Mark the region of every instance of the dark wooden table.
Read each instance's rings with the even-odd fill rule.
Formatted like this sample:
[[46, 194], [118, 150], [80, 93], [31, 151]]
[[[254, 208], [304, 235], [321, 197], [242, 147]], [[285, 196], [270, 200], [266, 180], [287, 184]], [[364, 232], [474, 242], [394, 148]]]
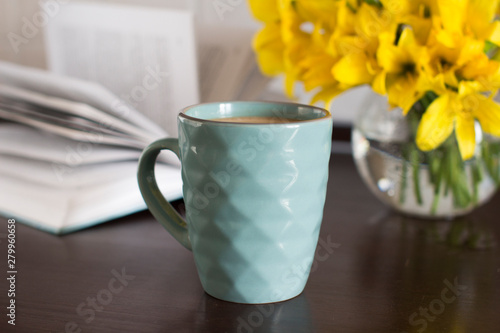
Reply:
[[[295, 299], [281, 303], [261, 306], [235, 304], [217, 300], [204, 293], [197, 276], [192, 254], [179, 245], [147, 212], [137, 214], [59, 238], [17, 223], [16, 327], [7, 324], [7, 280], [2, 277], [0, 299], [0, 332], [281, 332], [399, 332], [500, 332], [500, 229], [499, 212], [500, 198], [498, 194], [487, 204], [470, 215], [452, 222], [433, 222], [410, 219], [395, 214], [378, 202], [362, 183], [349, 155], [333, 155], [327, 201], [316, 259], [305, 291]], [[6, 276], [7, 247], [6, 238], [1, 238], [2, 275]], [[6, 218], [0, 218], [0, 237], [6, 237]]]

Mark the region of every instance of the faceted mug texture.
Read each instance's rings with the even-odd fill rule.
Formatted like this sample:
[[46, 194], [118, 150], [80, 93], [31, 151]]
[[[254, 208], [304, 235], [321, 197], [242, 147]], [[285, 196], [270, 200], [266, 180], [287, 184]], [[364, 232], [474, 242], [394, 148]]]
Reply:
[[332, 117], [320, 120], [287, 124], [262, 124], [256, 125], [203, 122], [179, 117], [179, 142], [182, 165], [183, 189], [186, 207], [188, 231], [196, 264], [201, 282], [206, 292], [217, 298], [238, 303], [265, 303], [282, 301], [296, 296], [302, 292], [307, 280], [316, 248], [324, 207], [331, 143]]

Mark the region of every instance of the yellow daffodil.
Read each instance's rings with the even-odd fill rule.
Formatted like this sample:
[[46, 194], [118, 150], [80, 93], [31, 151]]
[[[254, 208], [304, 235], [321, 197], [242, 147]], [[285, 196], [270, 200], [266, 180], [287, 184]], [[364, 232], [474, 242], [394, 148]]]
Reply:
[[[444, 41], [449, 41], [465, 34], [471, 33], [475, 38], [492, 41], [493, 43], [500, 44], [500, 22], [496, 21], [494, 22], [496, 11], [498, 7], [498, 1], [494, 0], [437, 0], [440, 15], [436, 19], [436, 25], [442, 26], [440, 38]], [[451, 48], [454, 45], [448, 44]]]
[[498, 1], [494, 0], [469, 0], [469, 5], [466, 12], [466, 21], [470, 26], [477, 38], [488, 40], [499, 45], [500, 41], [500, 22], [494, 21], [496, 14], [496, 10], [498, 6]]
[[257, 60], [263, 73], [272, 76], [280, 74], [284, 71], [283, 53], [285, 48], [285, 45], [282, 40], [280, 23], [269, 23], [255, 35], [253, 42], [253, 48], [256, 52], [257, 56]]
[[325, 26], [331, 30], [335, 29], [337, 22], [336, 20], [338, 9], [346, 5], [341, 1], [337, 1], [333, 2], [330, 0], [296, 0], [292, 2], [294, 7], [299, 15], [304, 18], [305, 21], [319, 23]]
[[257, 55], [257, 60], [261, 69], [264, 74], [272, 76], [285, 72], [290, 76], [299, 79], [293, 74], [299, 72], [294, 68], [300, 60], [295, 53], [290, 51], [307, 47], [309, 42], [307, 36], [299, 30], [300, 20], [292, 7], [291, 2], [280, 1], [276, 0], [272, 1], [262, 0], [251, 0], [250, 5], [255, 17], [266, 24], [255, 36], [253, 42], [253, 48]]
[[255, 18], [265, 23], [265, 25], [255, 36], [253, 40], [253, 48], [257, 55], [257, 60], [263, 73], [271, 76], [280, 74], [284, 71], [283, 54], [285, 46], [282, 40], [280, 16], [277, 0], [249, 0], [249, 5]]
[[[451, 42], [456, 46], [451, 48], [441, 43], [437, 35], [440, 33], [433, 31], [430, 37], [424, 54], [423, 67], [426, 73], [427, 78], [434, 78], [442, 74], [445, 85], [452, 89], [458, 90], [459, 82], [471, 87], [475, 87], [474, 91], [478, 92], [495, 91], [500, 87], [500, 62], [488, 58], [484, 51], [484, 42], [465, 35], [456, 41]], [[435, 90], [436, 86], [429, 86], [427, 90]]]
[[341, 58], [331, 69], [334, 78], [338, 81], [348, 86], [352, 87], [357, 85], [370, 83], [373, 79], [375, 73], [372, 69], [371, 71], [372, 61], [365, 53], [355, 53], [349, 54]]
[[475, 139], [475, 119], [477, 119], [481, 125], [483, 131], [492, 135], [500, 136], [500, 106], [490, 99], [479, 93], [472, 92], [467, 86], [461, 84], [458, 92], [445, 91], [435, 100], [431, 103], [423, 115], [417, 133], [416, 141], [419, 148], [423, 151], [429, 151], [434, 149], [441, 145], [455, 130], [455, 135], [458, 143], [460, 152], [463, 160], [470, 159], [474, 154], [476, 144]]
[[438, 5], [436, 0], [380, 0], [384, 8], [393, 15], [400, 17], [404, 17], [406, 15], [414, 15], [419, 13], [427, 12], [426, 17], [438, 12]]
[[400, 106], [405, 114], [409, 111], [413, 104], [421, 98], [424, 92], [420, 90], [421, 62], [423, 52], [423, 48], [418, 44], [411, 29], [404, 29], [396, 46], [393, 42], [394, 35], [390, 34], [382, 34], [380, 38], [380, 45], [377, 54], [377, 60], [382, 69], [375, 79], [372, 86], [374, 90], [381, 94], [387, 94], [389, 103], [394, 106]]
[[322, 100], [328, 102], [342, 92], [358, 85], [369, 84], [374, 91], [387, 96], [390, 105], [401, 107], [405, 114], [417, 103], [422, 103], [427, 92], [431, 91], [438, 96], [423, 112], [417, 135], [417, 144], [424, 152], [436, 148], [454, 132], [458, 142], [461, 155], [466, 160], [474, 154], [475, 144], [474, 122], [478, 121], [486, 133], [500, 136], [500, 107], [491, 99], [500, 87], [500, 21], [496, 19], [500, 14], [500, 0], [275, 0], [249, 0], [250, 7], [255, 17], [265, 25], [256, 35], [253, 44], [261, 70], [268, 75], [285, 74], [285, 91], [291, 96], [296, 82], [302, 82], [305, 90], [315, 92], [311, 102]]
[[[489, 60], [483, 51], [484, 43], [467, 36], [460, 37], [459, 40], [453, 40], [444, 42], [439, 38], [440, 32], [433, 30], [429, 37], [425, 51], [423, 54], [422, 65], [427, 76], [432, 78], [442, 74], [445, 80], [445, 84], [458, 90], [459, 78], [473, 80], [477, 78], [465, 74], [472, 71], [466, 69], [467, 65], [473, 64], [474, 69], [478, 66], [477, 60], [484, 56], [489, 63]], [[450, 43], [455, 46], [451, 47], [448, 46]]]
[[365, 53], [368, 55], [375, 55], [379, 42], [378, 37], [381, 33], [389, 31], [394, 32], [397, 27], [391, 16], [384, 10], [362, 3], [355, 12], [350, 9], [352, 7], [342, 7], [339, 11], [338, 25], [331, 37], [330, 46], [335, 50], [335, 54], [342, 56], [349, 55], [355, 53]]
[[282, 19], [282, 37], [285, 44], [284, 58], [285, 72], [285, 90], [289, 96], [293, 96], [293, 86], [296, 81], [302, 81], [306, 90], [309, 91], [317, 87], [323, 87], [337, 84], [329, 72], [335, 62], [335, 58], [327, 52], [328, 37], [324, 35], [323, 27], [319, 24], [311, 32], [304, 29], [303, 24], [306, 23], [300, 16], [297, 8], [297, 4], [293, 1], [287, 0], [281, 2], [280, 11]]
[[380, 0], [389, 15], [396, 23], [408, 26], [412, 28], [416, 38], [420, 43], [425, 44], [426, 41], [432, 26], [432, 18], [439, 12], [437, 4], [435, 0]]
[[249, 0], [249, 6], [255, 18], [262, 22], [267, 23], [277, 23], [280, 19], [280, 14], [278, 8], [278, 4], [277, 0]]
[[334, 78], [347, 88], [363, 84], [370, 84], [380, 69], [376, 59], [376, 54], [379, 43], [379, 36], [381, 33], [395, 31], [396, 27], [388, 14], [381, 9], [363, 3], [357, 8], [355, 13], [349, 13], [356, 22], [352, 26], [351, 30], [345, 29], [338, 31], [332, 35], [331, 41], [334, 46], [339, 59], [332, 69], [332, 74]]

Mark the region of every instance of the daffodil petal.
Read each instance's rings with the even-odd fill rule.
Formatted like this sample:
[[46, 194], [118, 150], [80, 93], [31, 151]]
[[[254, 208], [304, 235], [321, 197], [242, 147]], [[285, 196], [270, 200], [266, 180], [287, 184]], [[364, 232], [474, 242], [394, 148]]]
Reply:
[[468, 0], [437, 0], [438, 7], [441, 15], [442, 23], [445, 29], [453, 33], [461, 33], [463, 28], [464, 20], [467, 10]]
[[454, 123], [454, 114], [449, 108], [449, 96], [446, 94], [439, 97], [431, 103], [422, 117], [417, 131], [416, 142], [418, 147], [423, 151], [429, 151], [436, 148], [449, 137], [453, 131]]
[[332, 86], [324, 87], [321, 90], [321, 91], [314, 95], [311, 101], [311, 104], [314, 104], [319, 101], [324, 101], [327, 108], [329, 108], [329, 106], [334, 97], [335, 97], [344, 91], [345, 90], [341, 89], [338, 85], [330, 85]]
[[419, 86], [418, 82], [413, 82], [402, 79], [397, 79], [388, 86], [387, 90], [389, 103], [393, 105], [397, 105], [403, 109], [403, 113], [406, 115], [413, 105], [423, 96], [423, 92], [418, 91]]
[[498, 21], [496, 21], [491, 24], [491, 25], [489, 33], [488, 40], [492, 42], [497, 45], [500, 45], [500, 22]]
[[315, 20], [328, 22], [333, 17], [337, 15], [338, 10], [338, 6], [334, 4], [330, 1], [318, 0], [294, 0], [294, 6], [299, 14], [307, 21], [315, 21]]
[[406, 49], [412, 53], [418, 53], [418, 43], [416, 43], [415, 37], [412, 29], [408, 28], [405, 28], [401, 34], [401, 35], [398, 42], [398, 46], [402, 48]]
[[292, 75], [288, 73], [285, 76], [284, 84], [285, 86], [285, 91], [288, 97], [292, 99], [294, 99], [294, 90], [296, 78]]
[[421, 76], [420, 80], [419, 81], [419, 90], [424, 91], [434, 91], [437, 95], [442, 95], [447, 93], [447, 89], [445, 83], [445, 77], [442, 73], [435, 76], [425, 75]]
[[280, 16], [277, 3], [277, 0], [249, 0], [249, 5], [252, 12], [255, 18], [263, 22], [275, 22], [279, 20]]
[[384, 95], [387, 93], [386, 85], [386, 81], [387, 73], [384, 71], [382, 71], [376, 75], [372, 83], [372, 89], [379, 94]]
[[456, 117], [455, 134], [457, 139], [460, 152], [463, 160], [467, 160], [473, 157], [475, 149], [475, 136], [474, 119], [469, 112], [458, 112]]
[[500, 137], [500, 105], [493, 101], [481, 95], [476, 95], [478, 100], [477, 107], [473, 111], [474, 115], [480, 123], [483, 131], [489, 134]]
[[262, 72], [267, 75], [273, 76], [282, 73], [284, 70], [284, 63], [283, 59], [284, 45], [281, 39], [281, 35], [278, 24], [267, 24], [264, 28], [255, 35], [253, 42], [253, 47], [257, 54], [257, 60]]
[[479, 35], [484, 35], [487, 31], [491, 21], [494, 19], [496, 9], [498, 5], [497, 1], [487, 0], [469, 0], [468, 8], [466, 12], [467, 18], [467, 22], [472, 28], [475, 33]]
[[[405, 23], [409, 25], [413, 28], [415, 37], [421, 44], [425, 45], [429, 36], [432, 26], [432, 22], [430, 19], [419, 17], [414, 15], [410, 15], [405, 19]], [[390, 2], [395, 2], [394, 0]]]
[[494, 18], [496, 10], [498, 5], [498, 1], [492, 0], [469, 0], [469, 6], [467, 12], [469, 19], [473, 16], [483, 19], [485, 23], [492, 21]]
[[319, 86], [327, 86], [336, 83], [336, 81], [330, 72], [334, 62], [332, 58], [325, 54], [321, 56], [317, 57], [317, 61], [315, 65], [309, 66], [307, 71], [301, 77], [304, 82], [304, 86], [307, 92]]
[[[356, 18], [355, 29], [357, 35], [362, 38], [364, 43], [367, 47], [371, 44], [375, 44], [378, 38], [378, 35], [383, 31], [387, 30], [391, 27], [390, 20], [381, 17], [381, 12], [377, 7], [369, 5], [366, 3], [360, 2], [361, 4], [356, 14]], [[375, 48], [370, 51], [375, 51]]]
[[456, 75], [455, 71], [451, 70], [450, 70], [443, 73], [443, 77], [445, 85], [446, 88], [446, 86], [457, 87], [459, 84], [459, 82], [456, 76]]
[[341, 55], [347, 55], [355, 53], [359, 53], [363, 52], [363, 47], [365, 42], [361, 36], [354, 36], [346, 35], [341, 37], [332, 36], [331, 40], [330, 42], [334, 45], [336, 52]]
[[358, 85], [368, 83], [370, 83], [373, 78], [373, 75], [369, 73], [367, 66], [368, 60], [364, 53], [358, 53], [356, 54], [350, 54], [342, 58], [333, 66], [332, 71], [333, 77], [338, 81], [348, 85]]
[[474, 61], [481, 55], [487, 58], [487, 57], [484, 53], [484, 41], [477, 40], [470, 38], [463, 38], [463, 44], [460, 48], [460, 55], [456, 62], [457, 65], [460, 66], [469, 62]]
[[283, 48], [282, 37], [279, 23], [269, 23], [264, 26], [254, 37], [252, 45], [255, 50], [259, 51], [266, 48], [274, 48], [276, 43], [280, 43], [280, 48]]
[[401, 71], [401, 64], [407, 62], [408, 60], [403, 51], [392, 44], [388, 45], [384, 45], [382, 42], [377, 52], [377, 58], [379, 65], [385, 69], [389, 73], [396, 73]]
[[384, 8], [388, 10], [391, 14], [392, 15], [403, 15], [408, 14], [413, 10], [414, 10], [415, 5], [413, 0], [400, 0], [396, 1], [392, 0], [380, 0], [380, 1], [383, 5]]
[[354, 6], [358, 7], [354, 0], [353, 2], [349, 2], [349, 6], [345, 1], [338, 8], [337, 20], [336, 29], [342, 34], [354, 34], [354, 23], [356, 18], [355, 15], [351, 9]]
[[450, 31], [442, 29], [438, 29], [440, 30], [436, 32], [435, 36], [438, 42], [449, 48], [454, 49], [457, 47], [456, 42], [453, 36]]

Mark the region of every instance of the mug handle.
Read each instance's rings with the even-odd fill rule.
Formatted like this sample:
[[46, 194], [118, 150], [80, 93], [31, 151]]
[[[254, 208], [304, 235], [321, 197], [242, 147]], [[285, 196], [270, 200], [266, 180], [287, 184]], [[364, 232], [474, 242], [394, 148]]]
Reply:
[[185, 221], [181, 216], [163, 196], [160, 191], [157, 184], [154, 171], [155, 163], [160, 151], [165, 149], [174, 152], [180, 160], [180, 155], [178, 139], [170, 138], [163, 138], [152, 143], [144, 149], [139, 160], [138, 172], [137, 174], [140, 191], [150, 211], [157, 220], [174, 238], [190, 251], [192, 251], [191, 242], [188, 235], [187, 225]]

